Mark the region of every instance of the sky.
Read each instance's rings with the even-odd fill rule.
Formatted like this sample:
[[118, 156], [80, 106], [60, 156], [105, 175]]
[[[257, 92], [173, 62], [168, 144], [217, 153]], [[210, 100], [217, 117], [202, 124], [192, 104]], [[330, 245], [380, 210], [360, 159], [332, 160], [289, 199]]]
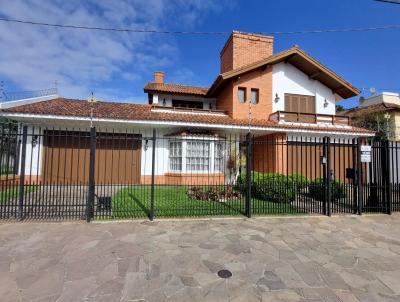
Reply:
[[[54, 87], [56, 82], [61, 96], [86, 99], [92, 91], [98, 99], [142, 103], [148, 102], [143, 90], [144, 85], [153, 79], [154, 70], [164, 70], [166, 82], [209, 86], [219, 73], [219, 52], [229, 35], [173, 35], [142, 33], [122, 33], [53, 28], [0, 22], [0, 80], [7, 92], [38, 90]], [[383, 3], [370, 0], [295, 0], [265, 1], [216, 0], [137, 0], [85, 0], [0, 0], [0, 17], [50, 23], [105, 27], [152, 29], [178, 31], [230, 32], [236, 30], [251, 32], [267, 32], [380, 26], [400, 23], [400, 5]], [[400, 92], [400, 29], [364, 32], [307, 34], [275, 36], [274, 52], [279, 52], [296, 44], [357, 87], [363, 90], [364, 95], [368, 96], [370, 86], [380, 91]], [[358, 97], [339, 102], [346, 107], [357, 106]]]

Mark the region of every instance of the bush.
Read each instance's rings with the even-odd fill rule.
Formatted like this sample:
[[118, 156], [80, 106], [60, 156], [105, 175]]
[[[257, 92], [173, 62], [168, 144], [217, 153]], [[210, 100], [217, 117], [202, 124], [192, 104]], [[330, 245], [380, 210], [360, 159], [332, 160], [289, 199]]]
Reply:
[[[320, 201], [324, 200], [325, 193], [324, 180], [322, 177], [321, 178], [317, 178], [310, 183], [309, 186], [309, 195], [313, 198]], [[346, 197], [346, 192], [344, 184], [338, 180], [333, 180], [330, 182], [331, 186], [331, 201], [336, 201], [342, 198]]]
[[186, 192], [187, 196], [192, 199], [196, 200], [205, 201], [224, 201], [234, 199], [240, 199], [240, 193], [234, 190], [233, 186], [226, 186], [208, 187], [202, 188], [204, 187], [191, 186]]
[[[302, 175], [298, 174], [289, 175], [289, 176], [277, 173], [268, 173], [252, 172], [252, 196], [253, 196], [259, 199], [274, 202], [292, 202], [294, 199], [297, 192], [306, 187], [309, 182], [307, 178]], [[245, 192], [247, 187], [246, 173], [241, 173], [237, 181], [236, 187], [240, 192]]]
[[296, 174], [289, 175], [289, 182], [294, 185], [298, 192], [303, 189], [307, 188], [310, 182], [309, 179], [301, 174], [295, 173]]

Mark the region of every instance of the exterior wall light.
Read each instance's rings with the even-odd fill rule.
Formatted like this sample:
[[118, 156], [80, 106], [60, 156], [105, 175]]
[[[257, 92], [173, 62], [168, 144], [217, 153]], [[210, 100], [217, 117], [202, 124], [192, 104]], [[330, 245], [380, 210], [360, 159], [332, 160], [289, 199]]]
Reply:
[[35, 148], [38, 142], [38, 135], [33, 135], [32, 138], [31, 142], [32, 148]]
[[325, 108], [328, 107], [329, 103], [326, 98], [324, 101], [324, 106]]
[[277, 93], [276, 94], [275, 99], [275, 103], [278, 103], [280, 99]]

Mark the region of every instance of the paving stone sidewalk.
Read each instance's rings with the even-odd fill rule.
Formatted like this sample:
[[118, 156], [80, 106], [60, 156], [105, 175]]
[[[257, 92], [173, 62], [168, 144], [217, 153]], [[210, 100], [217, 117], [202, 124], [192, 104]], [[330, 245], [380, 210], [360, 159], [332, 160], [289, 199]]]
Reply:
[[[356, 217], [351, 216], [337, 217], [256, 218], [252, 219], [188, 221], [176, 221], [100, 223], [16, 223], [0, 224], [0, 301], [191, 301], [330, 301], [356, 302], [373, 301], [400, 301], [400, 214], [391, 216], [383, 215]], [[221, 279], [216, 273], [222, 269], [229, 269], [233, 275], [230, 279]]]

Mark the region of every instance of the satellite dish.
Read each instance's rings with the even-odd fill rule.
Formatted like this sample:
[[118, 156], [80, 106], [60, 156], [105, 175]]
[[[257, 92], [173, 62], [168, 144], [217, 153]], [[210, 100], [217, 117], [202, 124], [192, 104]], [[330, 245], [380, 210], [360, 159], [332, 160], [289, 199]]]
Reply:
[[373, 95], [374, 95], [378, 92], [377, 91], [375, 87], [371, 87], [370, 89], [369, 87], [369, 92]]

